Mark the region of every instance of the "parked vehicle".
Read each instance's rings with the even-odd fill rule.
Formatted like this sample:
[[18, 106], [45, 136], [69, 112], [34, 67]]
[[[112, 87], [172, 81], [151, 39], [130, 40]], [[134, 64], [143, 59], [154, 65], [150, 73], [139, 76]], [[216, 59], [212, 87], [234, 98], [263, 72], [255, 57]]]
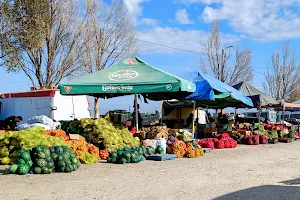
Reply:
[[43, 115], [47, 116], [52, 119], [57, 121], [64, 120], [70, 120], [83, 118], [90, 117], [89, 103], [86, 95], [77, 96], [64, 96], [60, 94], [59, 90], [53, 89], [47, 89], [45, 90], [35, 90], [27, 92], [10, 93], [2, 94], [0, 100], [0, 119], [2, 120], [10, 116], [22, 116], [25, 123], [29, 118], [36, 116]]
[[[275, 111], [262, 111], [260, 115], [260, 121], [265, 123], [266, 119], [271, 123], [276, 123], [277, 119], [277, 112]], [[245, 121], [250, 123], [257, 122], [258, 122], [258, 112], [246, 112], [241, 114], [245, 115], [244, 116]]]

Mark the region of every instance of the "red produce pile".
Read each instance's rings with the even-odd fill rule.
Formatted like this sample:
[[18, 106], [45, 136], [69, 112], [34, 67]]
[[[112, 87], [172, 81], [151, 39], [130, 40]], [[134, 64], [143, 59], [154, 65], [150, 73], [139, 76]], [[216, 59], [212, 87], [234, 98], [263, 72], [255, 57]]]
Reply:
[[244, 139], [244, 144], [251, 145], [258, 145], [259, 143], [259, 136], [257, 135], [251, 135], [249, 136], [245, 136]]
[[199, 145], [204, 148], [209, 148], [214, 149], [214, 143], [212, 138], [208, 139], [204, 139], [199, 141], [198, 144]]
[[216, 138], [213, 138], [201, 140], [197, 143], [202, 147], [205, 148], [212, 148], [212, 149], [216, 148], [220, 149], [227, 148], [233, 148], [237, 147], [237, 141], [233, 140], [229, 135], [225, 133], [226, 134], [220, 134], [216, 135]]
[[268, 144], [267, 137], [264, 135], [260, 135], [259, 138], [259, 143], [262, 144]]
[[224, 134], [218, 134], [214, 137], [217, 138], [218, 140], [223, 139], [231, 139], [231, 137], [226, 133], [222, 133]]

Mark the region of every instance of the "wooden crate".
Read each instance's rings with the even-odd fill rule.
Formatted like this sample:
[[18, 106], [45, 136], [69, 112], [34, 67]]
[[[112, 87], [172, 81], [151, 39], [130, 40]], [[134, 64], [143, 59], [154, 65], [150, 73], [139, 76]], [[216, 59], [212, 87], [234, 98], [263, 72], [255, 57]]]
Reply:
[[240, 130], [239, 133], [243, 135], [252, 135], [252, 133], [253, 132], [249, 131]]

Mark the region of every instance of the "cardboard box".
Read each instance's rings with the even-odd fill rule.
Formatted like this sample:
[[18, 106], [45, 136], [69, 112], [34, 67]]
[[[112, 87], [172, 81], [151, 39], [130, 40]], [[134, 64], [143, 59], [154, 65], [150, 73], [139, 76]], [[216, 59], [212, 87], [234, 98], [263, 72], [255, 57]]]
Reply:
[[78, 140], [81, 138], [79, 136], [81, 135], [77, 134], [69, 134], [70, 139], [73, 140]]
[[217, 129], [215, 128], [205, 128], [204, 130], [204, 134], [210, 134], [214, 132], [217, 132]]
[[233, 131], [227, 131], [223, 132], [226, 133], [230, 136], [234, 135], [233, 134]]
[[239, 133], [243, 135], [252, 135], [252, 133], [253, 132], [249, 131], [240, 130]]

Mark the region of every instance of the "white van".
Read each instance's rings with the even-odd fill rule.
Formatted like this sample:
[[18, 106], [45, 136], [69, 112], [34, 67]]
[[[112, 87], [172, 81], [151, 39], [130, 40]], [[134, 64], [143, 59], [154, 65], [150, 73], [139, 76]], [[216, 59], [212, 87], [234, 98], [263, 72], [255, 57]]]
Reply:
[[27, 92], [10, 93], [2, 94], [0, 100], [0, 119], [2, 120], [10, 116], [22, 116], [24, 122], [25, 122], [32, 117], [41, 115], [45, 115], [52, 119], [57, 121], [62, 120], [70, 120], [90, 117], [89, 103], [86, 95], [77, 96], [65, 96], [60, 94], [59, 90], [55, 89], [47, 89], [45, 90], [35, 90]]

